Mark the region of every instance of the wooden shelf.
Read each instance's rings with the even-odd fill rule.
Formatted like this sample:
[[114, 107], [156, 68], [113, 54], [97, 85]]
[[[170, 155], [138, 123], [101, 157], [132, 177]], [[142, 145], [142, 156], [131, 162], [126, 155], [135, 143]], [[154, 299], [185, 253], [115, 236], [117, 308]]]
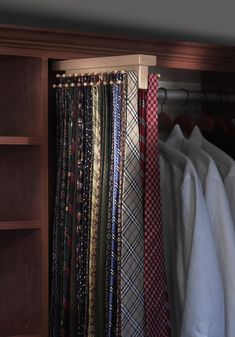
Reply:
[[0, 145], [40, 145], [40, 138], [38, 137], [18, 137], [4, 136], [0, 136]]
[[36, 334], [38, 335], [32, 334], [28, 333], [30, 334], [16, 335], [11, 335], [8, 337], [41, 337], [41, 335]]
[[14, 229], [18, 230], [23, 229], [39, 229], [43, 227], [39, 221], [30, 221], [26, 220], [24, 221], [0, 221], [0, 230], [14, 230]]

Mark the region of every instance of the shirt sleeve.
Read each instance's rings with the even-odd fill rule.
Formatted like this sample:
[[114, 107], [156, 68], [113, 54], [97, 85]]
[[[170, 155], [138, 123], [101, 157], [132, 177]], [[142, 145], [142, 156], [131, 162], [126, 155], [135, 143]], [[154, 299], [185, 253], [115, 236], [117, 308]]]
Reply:
[[182, 204], [183, 210], [183, 230], [187, 232], [191, 228], [192, 232], [191, 237], [185, 244], [187, 258], [185, 262], [185, 293], [183, 317], [181, 329], [181, 337], [194, 337], [198, 336], [217, 337], [225, 336], [224, 311], [224, 297], [221, 276], [212, 230], [212, 225], [208, 213], [204, 196], [199, 182], [193, 175], [186, 177], [182, 185], [182, 196], [183, 200]]
[[224, 183], [228, 198], [228, 200], [230, 204], [230, 208], [233, 219], [234, 224], [235, 222], [235, 175], [230, 175], [225, 178]]

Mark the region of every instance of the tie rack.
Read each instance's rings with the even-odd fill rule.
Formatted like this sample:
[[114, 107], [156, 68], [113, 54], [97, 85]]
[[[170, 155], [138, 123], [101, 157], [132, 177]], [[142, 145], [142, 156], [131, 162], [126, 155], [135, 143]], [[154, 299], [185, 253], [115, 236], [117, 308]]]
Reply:
[[139, 89], [147, 89], [148, 85], [148, 79], [149, 67], [155, 67], [157, 63], [157, 56], [136, 54], [137, 55], [128, 55], [114, 56], [94, 58], [78, 59], [58, 61], [53, 62], [52, 69], [54, 71], [62, 71], [68, 76], [73, 74], [96, 73], [101, 73], [125, 70], [133, 70], [137, 72], [138, 78], [138, 85]]

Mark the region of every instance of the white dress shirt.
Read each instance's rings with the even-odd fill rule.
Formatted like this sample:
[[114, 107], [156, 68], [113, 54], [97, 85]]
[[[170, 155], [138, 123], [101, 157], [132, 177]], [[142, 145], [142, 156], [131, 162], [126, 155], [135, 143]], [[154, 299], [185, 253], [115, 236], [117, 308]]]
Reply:
[[181, 151], [191, 160], [195, 167], [203, 189], [210, 219], [213, 226], [212, 231], [216, 247], [217, 254], [219, 262], [223, 285], [225, 306], [225, 332], [226, 337], [235, 337], [235, 250], [235, 228], [230, 209], [229, 203], [223, 182], [216, 166], [212, 158], [204, 151], [191, 142], [187, 141], [184, 137], [178, 125], [176, 125], [165, 143]]
[[205, 139], [202, 135], [199, 128], [195, 126], [189, 138], [189, 141], [200, 147], [212, 157], [219, 171], [224, 183], [230, 205], [230, 209], [232, 214], [234, 223], [235, 223], [235, 161], [228, 155], [223, 151], [216, 146]]
[[189, 159], [178, 151], [175, 150], [159, 140], [160, 156], [161, 192], [163, 223], [165, 257], [167, 277], [172, 318], [173, 337], [224, 337], [224, 301], [222, 283], [214, 241], [211, 229], [211, 225], [200, 182], [194, 167]]

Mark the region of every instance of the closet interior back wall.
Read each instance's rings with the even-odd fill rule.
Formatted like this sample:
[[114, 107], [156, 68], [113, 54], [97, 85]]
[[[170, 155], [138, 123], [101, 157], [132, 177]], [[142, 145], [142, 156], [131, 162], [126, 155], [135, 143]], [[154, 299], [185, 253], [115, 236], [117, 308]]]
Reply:
[[[165, 89], [179, 89], [201, 91], [202, 84], [201, 79], [201, 71], [178, 69], [170, 69], [158, 67], [157, 71], [161, 76], [159, 80], [159, 88], [163, 87]], [[165, 104], [163, 100], [159, 100], [159, 113], [163, 112], [167, 113], [171, 115], [173, 119], [182, 113], [189, 114], [192, 118], [196, 119], [200, 115], [201, 111], [201, 102], [195, 102], [179, 101], [177, 102], [168, 100], [167, 95], [165, 96]]]
[[157, 67], [157, 69], [153, 69], [154, 72], [160, 73], [161, 76], [159, 80], [159, 88], [170, 89], [177, 89], [175, 90], [183, 89], [186, 95], [187, 91], [198, 91], [203, 92], [205, 97], [204, 101], [200, 102], [191, 101], [190, 98], [182, 101], [170, 101], [167, 97], [167, 93], [165, 96], [166, 99], [159, 100], [159, 113], [164, 112], [170, 114], [174, 120], [174, 118], [181, 114], [187, 115], [195, 121], [203, 114], [216, 115], [226, 114], [230, 117], [235, 118], [235, 103], [212, 103], [207, 101], [207, 93], [214, 93], [220, 95], [226, 99], [226, 94], [235, 94], [235, 83], [234, 74], [226, 72], [204, 71], [195, 70], [179, 69]]
[[[226, 94], [235, 94], [235, 77], [233, 72], [202, 72], [202, 90], [210, 92], [211, 91], [215, 92], [220, 93], [226, 96]], [[202, 106], [203, 110], [209, 114], [214, 114], [220, 116], [224, 114], [230, 116], [235, 121], [235, 103], [217, 103], [211, 104], [203, 103]]]

